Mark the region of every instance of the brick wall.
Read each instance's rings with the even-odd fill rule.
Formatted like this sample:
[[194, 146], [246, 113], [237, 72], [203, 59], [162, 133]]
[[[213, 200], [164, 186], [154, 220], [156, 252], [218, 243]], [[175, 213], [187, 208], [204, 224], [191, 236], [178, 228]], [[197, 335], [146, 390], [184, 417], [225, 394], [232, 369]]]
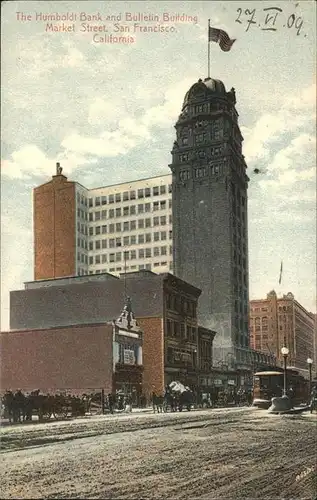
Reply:
[[111, 392], [112, 380], [112, 325], [101, 324], [42, 330], [27, 330], [16, 332], [1, 332], [0, 337], [1, 361], [1, 389], [21, 389], [27, 391], [39, 389], [43, 391], [55, 389], [99, 389], [104, 388], [106, 392]]
[[76, 236], [75, 225], [76, 213], [75, 182], [68, 182], [66, 177], [62, 175], [53, 176], [53, 180], [45, 184], [34, 189], [34, 280], [74, 275], [76, 271], [75, 267], [76, 257]]
[[143, 393], [149, 398], [154, 390], [158, 394], [162, 394], [164, 390], [164, 341], [163, 318], [159, 317], [143, 317], [137, 319], [139, 325], [143, 331], [143, 363], [144, 367], [143, 378]]

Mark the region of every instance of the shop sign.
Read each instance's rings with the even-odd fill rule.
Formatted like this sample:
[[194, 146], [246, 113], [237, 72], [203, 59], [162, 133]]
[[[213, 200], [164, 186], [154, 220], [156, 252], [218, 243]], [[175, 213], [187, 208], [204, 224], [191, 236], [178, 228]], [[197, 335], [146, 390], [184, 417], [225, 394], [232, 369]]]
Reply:
[[126, 364], [130, 365], [135, 364], [135, 352], [132, 350], [130, 350], [124, 349], [124, 364]]

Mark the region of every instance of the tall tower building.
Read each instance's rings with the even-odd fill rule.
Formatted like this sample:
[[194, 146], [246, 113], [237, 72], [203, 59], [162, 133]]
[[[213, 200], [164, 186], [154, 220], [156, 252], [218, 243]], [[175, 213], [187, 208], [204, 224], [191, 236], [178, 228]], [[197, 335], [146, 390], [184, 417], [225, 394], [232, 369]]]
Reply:
[[246, 173], [246, 165], [242, 151], [243, 138], [239, 129], [234, 88], [227, 92], [223, 83], [207, 77], [204, 81], [200, 80], [191, 87], [185, 96], [181, 112], [176, 124], [176, 140], [173, 147], [171, 168], [172, 172], [173, 262], [175, 275], [201, 289], [202, 293], [199, 303], [198, 316], [200, 324], [217, 332], [214, 341], [214, 360], [222, 360], [229, 365], [232, 358], [241, 363], [246, 362], [248, 349], [248, 262], [247, 197], [248, 177]]

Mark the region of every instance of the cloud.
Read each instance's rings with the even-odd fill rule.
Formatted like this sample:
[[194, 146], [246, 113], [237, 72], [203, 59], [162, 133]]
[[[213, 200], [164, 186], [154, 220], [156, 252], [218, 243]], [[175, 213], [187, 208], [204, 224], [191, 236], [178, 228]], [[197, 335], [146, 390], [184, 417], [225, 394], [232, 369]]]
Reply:
[[32, 254], [32, 234], [31, 230], [13, 219], [8, 213], [1, 216], [1, 330], [9, 330], [9, 290], [19, 289], [22, 282], [32, 278], [29, 274], [31, 268]]
[[23, 179], [35, 177], [50, 177], [55, 170], [55, 163], [59, 161], [66, 165], [68, 173], [72, 172], [83, 165], [94, 163], [97, 161], [86, 157], [80, 154], [66, 151], [53, 157], [49, 157], [35, 145], [27, 145], [19, 150], [12, 153], [10, 160], [3, 160], [1, 163], [1, 175], [13, 179]]
[[[304, 89], [298, 97], [286, 97], [278, 110], [274, 113], [265, 113], [260, 116], [253, 127], [248, 127], [242, 126], [241, 131], [245, 139], [243, 150], [248, 164], [253, 164], [259, 161], [267, 161], [271, 153], [271, 148], [274, 143], [280, 140], [287, 133], [291, 133], [298, 130], [311, 121], [312, 121], [315, 115], [315, 104], [314, 97], [316, 93], [316, 86], [312, 85]], [[311, 140], [311, 137], [303, 137], [297, 140]]]

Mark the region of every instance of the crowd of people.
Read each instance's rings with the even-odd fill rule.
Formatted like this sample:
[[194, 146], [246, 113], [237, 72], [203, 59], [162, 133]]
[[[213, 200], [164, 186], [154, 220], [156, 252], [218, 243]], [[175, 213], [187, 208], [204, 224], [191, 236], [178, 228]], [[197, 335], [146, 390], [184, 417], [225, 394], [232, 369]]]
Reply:
[[185, 408], [190, 409], [192, 405], [203, 408], [232, 405], [252, 404], [252, 390], [229, 388], [221, 390], [217, 388], [212, 388], [209, 393], [194, 394], [189, 388], [182, 393], [172, 390], [167, 386], [163, 394], [156, 394], [154, 391], [148, 400], [144, 395], [140, 395], [136, 400], [129, 394], [118, 393], [108, 394], [103, 401], [101, 391], [79, 396], [68, 394], [41, 394], [40, 390], [24, 393], [20, 390], [14, 391], [6, 391], [1, 400], [2, 417], [14, 423], [31, 421], [34, 414], [38, 415], [39, 420], [44, 420], [52, 417], [81, 416], [96, 411], [111, 412], [131, 412], [133, 407], [145, 408], [151, 404], [154, 412], [175, 411]]

